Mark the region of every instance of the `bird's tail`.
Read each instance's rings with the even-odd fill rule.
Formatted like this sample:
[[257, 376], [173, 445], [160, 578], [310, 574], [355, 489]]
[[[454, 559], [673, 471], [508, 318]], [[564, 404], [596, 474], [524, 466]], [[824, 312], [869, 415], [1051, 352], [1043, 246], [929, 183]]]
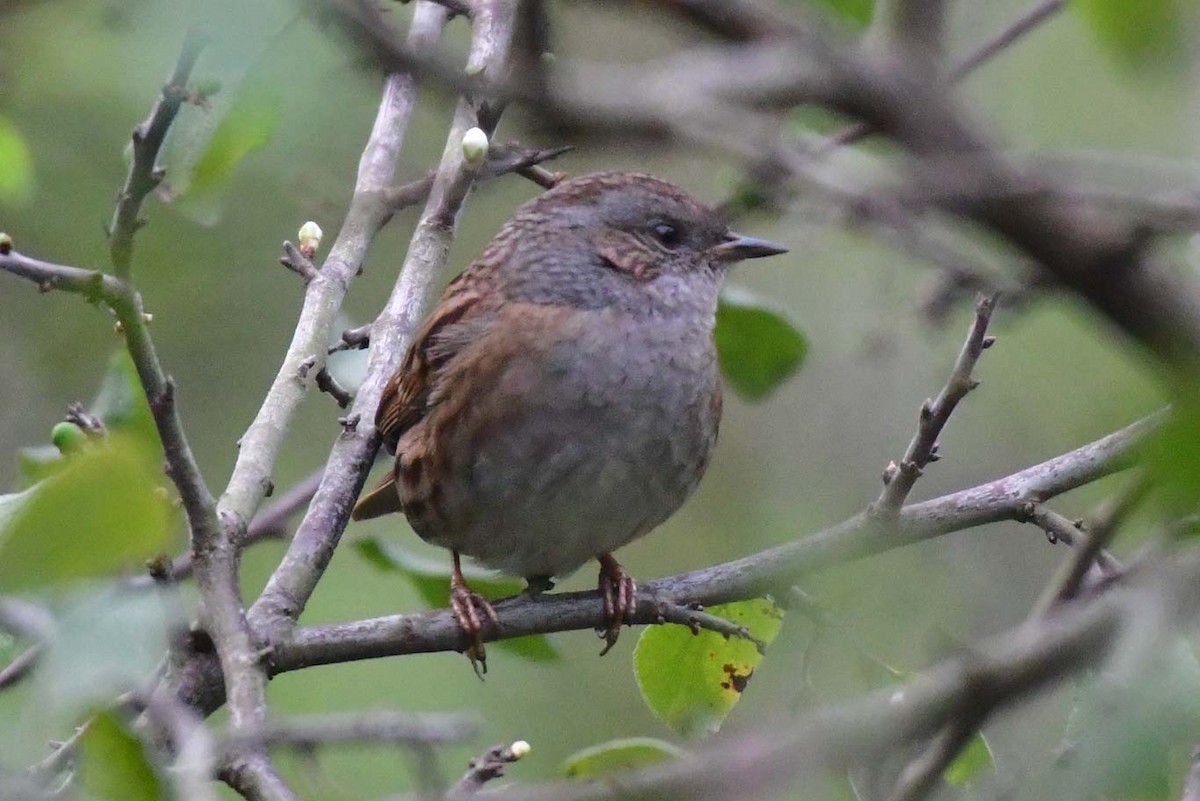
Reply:
[[402, 508], [396, 486], [394, 474], [389, 473], [385, 479], [373, 489], [359, 498], [352, 511], [351, 517], [355, 520], [365, 520], [393, 513], [401, 512]]

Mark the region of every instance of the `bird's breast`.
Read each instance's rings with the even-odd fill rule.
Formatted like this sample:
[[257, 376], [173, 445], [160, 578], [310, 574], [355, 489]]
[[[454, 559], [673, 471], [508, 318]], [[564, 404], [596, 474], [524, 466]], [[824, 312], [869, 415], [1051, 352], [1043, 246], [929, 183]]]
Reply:
[[560, 575], [651, 530], [679, 507], [695, 487], [705, 469], [717, 432], [720, 387], [710, 322], [704, 319], [632, 315], [604, 309], [584, 312], [556, 336], [511, 357], [494, 384], [480, 393], [474, 414], [462, 415], [460, 430], [445, 430], [441, 520], [417, 529], [427, 539], [462, 551], [489, 565], [520, 575]]

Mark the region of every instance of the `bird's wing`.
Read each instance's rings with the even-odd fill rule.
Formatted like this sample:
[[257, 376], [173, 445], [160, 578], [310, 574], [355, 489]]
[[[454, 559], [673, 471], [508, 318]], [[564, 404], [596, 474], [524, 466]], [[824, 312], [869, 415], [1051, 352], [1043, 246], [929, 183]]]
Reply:
[[406, 431], [422, 419], [426, 412], [431, 391], [439, 369], [453, 357], [455, 349], [444, 337], [450, 327], [456, 327], [486, 315], [482, 295], [461, 275], [449, 284], [433, 315], [426, 321], [416, 335], [399, 370], [394, 374], [385, 387], [376, 416], [376, 427], [390, 453], [395, 451], [397, 442]]

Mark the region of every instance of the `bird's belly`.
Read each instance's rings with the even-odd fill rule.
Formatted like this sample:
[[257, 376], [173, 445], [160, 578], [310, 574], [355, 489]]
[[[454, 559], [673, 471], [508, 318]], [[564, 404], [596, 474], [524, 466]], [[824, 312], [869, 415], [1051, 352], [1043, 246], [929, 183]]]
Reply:
[[442, 524], [419, 532], [429, 541], [459, 550], [488, 566], [521, 576], [559, 576], [572, 572], [591, 558], [611, 551], [648, 532], [674, 512], [693, 491], [703, 472], [716, 437], [719, 383], [711, 345], [681, 356], [666, 342], [670, 352], [640, 347], [597, 352], [600, 343], [573, 343], [581, 352], [528, 365], [513, 364], [512, 371], [519, 378], [522, 370], [535, 372], [537, 392], [508, 399], [507, 419], [469, 449], [470, 457], [452, 469], [442, 488]]

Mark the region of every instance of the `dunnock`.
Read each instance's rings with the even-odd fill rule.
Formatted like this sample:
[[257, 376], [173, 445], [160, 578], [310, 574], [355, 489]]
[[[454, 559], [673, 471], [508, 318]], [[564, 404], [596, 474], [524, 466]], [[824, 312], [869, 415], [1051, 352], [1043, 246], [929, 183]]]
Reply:
[[784, 247], [730, 232], [718, 214], [670, 183], [641, 173], [600, 173], [566, 181], [524, 205], [500, 231], [477, 260], [452, 281], [385, 390], [375, 421], [384, 443], [397, 458], [385, 482], [358, 501], [352, 516], [360, 520], [402, 510], [422, 539], [452, 550], [451, 600], [455, 617], [473, 645], [467, 655], [483, 660], [483, 624], [499, 625], [490, 603], [467, 587], [460, 570], [460, 553], [527, 580], [535, 593], [594, 558], [600, 562], [599, 586], [607, 621], [605, 653], [636, 604], [635, 584], [610, 552], [656, 528], [686, 500], [704, 473], [716, 438], [722, 403], [713, 332], [719, 287], [732, 262], [786, 252]]

